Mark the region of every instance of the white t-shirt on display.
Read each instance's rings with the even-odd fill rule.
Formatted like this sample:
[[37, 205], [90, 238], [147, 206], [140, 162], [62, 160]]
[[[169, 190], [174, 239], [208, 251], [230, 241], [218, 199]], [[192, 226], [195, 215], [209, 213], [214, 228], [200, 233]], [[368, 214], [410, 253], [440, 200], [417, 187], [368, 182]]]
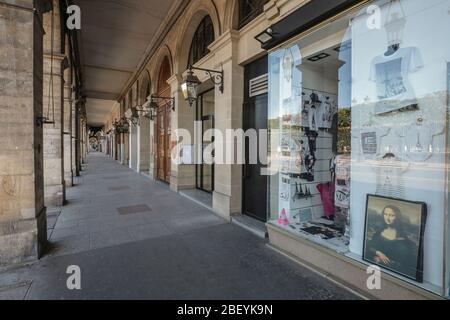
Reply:
[[396, 130], [396, 134], [403, 139], [403, 150], [409, 160], [417, 162], [422, 162], [430, 159], [435, 151], [434, 148], [434, 141], [435, 137], [443, 133], [445, 128], [445, 124], [427, 121], [417, 122], [414, 124], [405, 126]]
[[379, 160], [374, 163], [372, 167], [376, 174], [377, 185], [376, 188], [376, 195], [401, 199], [405, 199], [405, 185], [404, 176], [405, 172], [409, 169], [409, 163], [400, 160], [395, 157], [387, 157]]
[[363, 126], [359, 129], [353, 130], [353, 138], [358, 141], [359, 151], [363, 159], [369, 160], [373, 160], [379, 157], [382, 151], [382, 142], [384, 138], [388, 136], [391, 130], [390, 128], [377, 126]]
[[378, 115], [406, 108], [417, 107], [417, 99], [408, 78], [409, 73], [416, 72], [423, 67], [422, 57], [418, 48], [415, 47], [399, 48], [394, 54], [386, 56], [385, 54], [380, 55], [373, 59], [370, 72], [370, 80], [377, 83], [377, 97], [378, 101], [375, 108]]

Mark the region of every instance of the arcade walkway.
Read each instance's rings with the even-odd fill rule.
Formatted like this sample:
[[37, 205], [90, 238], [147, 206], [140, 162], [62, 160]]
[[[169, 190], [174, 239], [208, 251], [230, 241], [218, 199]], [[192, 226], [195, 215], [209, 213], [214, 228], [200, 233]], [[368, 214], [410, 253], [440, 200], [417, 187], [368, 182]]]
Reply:
[[[285, 299], [355, 299], [352, 294], [267, 248], [264, 240], [235, 225], [226, 222], [206, 209], [171, 191], [163, 184], [154, 182], [120, 165], [101, 154], [91, 154], [75, 187], [68, 190], [69, 204], [60, 210], [49, 210], [49, 236], [52, 247], [48, 255], [36, 263], [0, 272], [0, 299]], [[73, 264], [81, 268], [81, 290], [69, 291], [66, 285], [67, 278], [66, 269]]]

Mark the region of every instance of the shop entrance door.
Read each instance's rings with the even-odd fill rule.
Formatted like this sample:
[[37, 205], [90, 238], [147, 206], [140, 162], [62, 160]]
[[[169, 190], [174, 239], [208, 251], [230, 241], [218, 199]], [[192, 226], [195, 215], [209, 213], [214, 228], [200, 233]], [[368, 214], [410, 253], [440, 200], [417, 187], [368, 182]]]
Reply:
[[196, 165], [196, 188], [204, 191], [210, 193], [214, 192], [214, 166], [213, 162], [214, 156], [214, 151], [210, 154], [205, 154], [204, 150], [214, 142], [214, 137], [205, 137], [204, 133], [214, 128], [214, 90], [211, 90], [200, 95], [197, 102], [197, 121], [201, 121], [202, 125], [202, 144], [200, 145], [202, 158], [201, 164]]
[[[162, 99], [160, 101], [157, 112], [156, 134], [157, 144], [156, 160], [157, 166], [157, 178], [164, 182], [170, 183], [171, 169], [171, 109]], [[163, 62], [160, 70], [157, 95], [161, 97], [170, 97], [170, 87], [167, 83], [171, 73], [170, 68], [170, 64], [168, 58], [166, 57]]]
[[[258, 132], [268, 129], [268, 113], [267, 72], [267, 56], [247, 66], [245, 70], [245, 91], [244, 114], [244, 132], [252, 128]], [[245, 147], [246, 163], [243, 168], [243, 214], [250, 216], [258, 220], [266, 222], [268, 218], [267, 201], [267, 176], [261, 175], [261, 171], [264, 167], [259, 160], [259, 139], [258, 142], [258, 164], [249, 164], [250, 157], [249, 153], [251, 149], [249, 144], [249, 140], [246, 138]]]

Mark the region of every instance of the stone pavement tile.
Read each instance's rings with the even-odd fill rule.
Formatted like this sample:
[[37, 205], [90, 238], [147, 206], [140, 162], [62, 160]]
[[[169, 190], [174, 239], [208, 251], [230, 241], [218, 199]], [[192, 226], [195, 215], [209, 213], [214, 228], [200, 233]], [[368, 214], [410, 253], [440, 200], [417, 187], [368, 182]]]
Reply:
[[96, 232], [91, 233], [91, 239], [90, 248], [91, 250], [96, 249], [107, 247], [120, 245], [126, 243], [132, 242], [133, 240], [129, 232], [125, 227], [120, 229], [112, 229], [108, 231], [104, 231]]
[[63, 212], [60, 216], [58, 220], [59, 223], [59, 221], [64, 222], [74, 220], [78, 220], [91, 219], [96, 218], [100, 216], [100, 212], [98, 211], [85, 211], [81, 209], [79, 212], [69, 213]]
[[144, 212], [151, 212], [151, 210], [147, 205], [143, 204], [138, 204], [140, 205], [134, 205], [123, 207], [121, 207], [117, 208], [118, 213], [121, 215], [131, 215]]
[[79, 224], [84, 227], [88, 229], [90, 233], [100, 232], [109, 230], [116, 229], [121, 226], [118, 226], [117, 218], [115, 217], [109, 218], [111, 219], [107, 219], [104, 217], [100, 217], [102, 218], [88, 219], [87, 219], [79, 221]]
[[211, 214], [210, 216], [197, 216], [186, 218], [169, 219], [162, 222], [167, 226], [167, 227], [175, 233], [181, 234], [191, 232], [201, 228], [204, 228], [219, 225], [226, 224], [226, 221], [222, 219]]
[[47, 217], [47, 228], [49, 229], [53, 229], [55, 227], [58, 217], [59, 216], [49, 216], [51, 217]]
[[91, 233], [97, 233], [95, 232], [105, 233], [110, 232], [114, 230], [123, 229], [130, 227], [138, 226], [143, 224], [142, 220], [139, 218], [134, 218], [132, 221], [131, 219], [121, 220], [117, 217], [113, 218], [115, 219], [105, 220], [104, 223], [93, 226], [90, 226]]
[[90, 234], [82, 234], [50, 241], [51, 248], [48, 254], [50, 256], [55, 256], [72, 254], [87, 251], [90, 249]]
[[85, 226], [73, 226], [75, 227], [59, 228], [54, 229], [50, 240], [55, 241], [65, 238], [71, 237], [79, 235], [88, 234], [90, 229]]
[[0, 287], [0, 301], [5, 300], [24, 300], [28, 292], [31, 285], [31, 283], [25, 283], [20, 283], [12, 286], [6, 287]]
[[65, 221], [58, 219], [55, 225], [55, 229], [66, 228], [68, 228], [77, 227], [79, 223], [79, 220], [67, 220]]
[[145, 240], [171, 235], [173, 232], [162, 223], [155, 222], [157, 223], [153, 223], [132, 227], [130, 227], [127, 229], [131, 236], [134, 241], [140, 241]]

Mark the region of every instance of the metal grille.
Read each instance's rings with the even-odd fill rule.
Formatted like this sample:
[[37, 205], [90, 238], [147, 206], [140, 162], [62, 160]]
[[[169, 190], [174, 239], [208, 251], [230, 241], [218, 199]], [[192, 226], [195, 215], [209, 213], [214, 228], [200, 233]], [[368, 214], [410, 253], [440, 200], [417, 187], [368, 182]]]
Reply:
[[268, 93], [268, 74], [264, 74], [264, 75], [254, 78], [250, 80], [249, 89], [249, 96], [252, 97]]

